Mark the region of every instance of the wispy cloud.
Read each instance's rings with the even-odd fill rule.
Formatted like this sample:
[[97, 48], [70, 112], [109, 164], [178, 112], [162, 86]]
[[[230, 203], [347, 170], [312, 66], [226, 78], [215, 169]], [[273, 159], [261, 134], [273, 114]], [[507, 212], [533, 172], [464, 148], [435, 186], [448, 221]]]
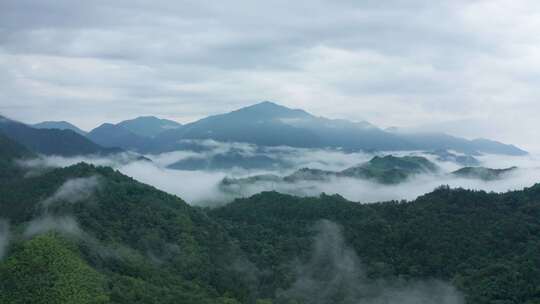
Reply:
[[382, 303], [391, 304], [429, 304], [433, 303], [448, 304], [457, 304], [464, 303], [464, 297], [453, 287], [447, 283], [439, 281], [401, 281], [397, 279], [377, 280], [372, 280], [368, 278], [361, 262], [355, 251], [346, 244], [339, 226], [332, 222], [324, 220], [317, 222], [315, 228], [318, 233], [315, 237], [311, 257], [309, 261], [297, 264], [297, 277], [291, 288], [278, 294], [278, 298], [293, 299], [299, 300], [303, 303], [316, 304], [332, 303], [336, 298], [345, 303], [372, 304]]

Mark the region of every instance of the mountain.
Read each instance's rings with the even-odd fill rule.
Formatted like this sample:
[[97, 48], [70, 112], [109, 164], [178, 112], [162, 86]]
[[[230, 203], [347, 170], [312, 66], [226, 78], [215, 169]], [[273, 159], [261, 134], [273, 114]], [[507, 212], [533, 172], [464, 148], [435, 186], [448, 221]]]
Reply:
[[68, 122], [64, 121], [46, 121], [32, 125], [31, 126], [35, 128], [42, 129], [50, 129], [67, 130], [71, 130], [81, 135], [85, 136], [87, 133], [74, 125]]
[[182, 128], [166, 131], [156, 136], [149, 147], [152, 152], [159, 152], [176, 150], [182, 140], [196, 140], [209, 139], [225, 142], [244, 142], [264, 146], [287, 146], [305, 148], [335, 148], [353, 151], [365, 150], [363, 151], [432, 150], [453, 150], [467, 154], [490, 153], [516, 155], [522, 155], [527, 153], [516, 147], [486, 140], [468, 140], [439, 133], [417, 134], [384, 131], [366, 122], [356, 123], [343, 120], [335, 120], [314, 116], [302, 110], [289, 108], [267, 101], [224, 114], [212, 116], [184, 125]]
[[333, 178], [352, 178], [364, 180], [370, 180], [377, 183], [389, 185], [402, 183], [415, 175], [425, 173], [430, 174], [438, 172], [439, 168], [433, 163], [424, 157], [412, 156], [397, 157], [390, 155], [382, 157], [376, 156], [366, 163], [340, 171], [331, 171], [308, 168], [302, 168], [289, 175], [282, 177], [272, 174], [256, 175], [244, 178], [224, 178], [219, 185], [222, 190], [229, 193], [244, 193], [243, 187], [253, 186], [259, 184], [274, 185], [278, 183], [288, 184], [309, 181], [323, 182], [331, 180]]
[[[540, 244], [540, 184], [521, 191], [499, 194], [442, 187], [411, 202], [392, 202], [369, 204], [360, 204], [347, 201], [338, 195], [302, 198], [271, 192], [262, 193], [246, 199], [239, 199], [227, 205], [209, 211], [210, 215], [221, 223], [238, 243], [260, 275], [261, 296], [270, 298], [274, 295], [292, 295], [286, 290], [291, 290], [298, 303], [405, 303], [439, 303], [443, 300], [422, 300], [415, 298], [423, 293], [421, 289], [401, 287], [393, 278], [398, 277], [405, 282], [420, 282], [423, 277], [450, 282], [465, 296], [465, 301], [455, 300], [449, 303], [535, 303], [540, 299], [536, 287], [540, 282], [540, 260], [538, 253]], [[332, 223], [341, 228], [341, 233], [321, 234], [321, 222]], [[432, 296], [438, 294], [436, 286], [423, 281], [423, 285]], [[387, 299], [370, 301], [364, 298], [381, 293]], [[395, 302], [389, 299], [398, 291], [405, 292]], [[352, 274], [348, 272], [356, 265], [361, 271]], [[347, 255], [343, 252], [356, 252], [358, 257]], [[440, 293], [450, 299], [452, 293]], [[337, 232], [335, 228], [323, 230]], [[325, 257], [321, 262], [317, 257]], [[291, 279], [291, 275], [301, 277]], [[384, 286], [390, 288], [385, 293]]]
[[19, 159], [35, 157], [35, 154], [31, 152], [24, 146], [12, 140], [0, 132], [0, 161], [10, 161], [15, 159]]
[[[36, 176], [16, 177], [0, 183], [0, 255], [6, 252], [7, 256], [0, 256], [0, 303], [174, 303], [233, 304], [246, 303], [250, 294], [248, 283], [241, 271], [230, 266], [242, 262], [242, 257], [222, 228], [200, 209], [191, 207], [179, 198], [140, 183], [110, 168], [96, 167], [82, 163], [71, 167], [53, 169]], [[5, 231], [11, 231], [10, 237], [3, 239]], [[10, 243], [5, 252], [4, 241], [7, 239]]]
[[87, 135], [88, 138], [94, 142], [102, 146], [111, 148], [115, 147], [124, 149], [129, 150], [139, 151], [147, 142], [146, 138], [135, 134], [128, 130], [120, 126], [112, 124], [106, 123], [92, 130]]
[[423, 157], [415, 156], [396, 157], [391, 155], [389, 155], [382, 157], [376, 156], [368, 162], [359, 166], [350, 168], [340, 172], [340, 175], [348, 177], [367, 179], [373, 180], [383, 184], [397, 184], [405, 181], [411, 177], [411, 176], [423, 173], [434, 173], [438, 171], [438, 167], [427, 159]]
[[167, 167], [171, 169], [195, 171], [200, 170], [227, 170], [236, 168], [249, 169], [276, 169], [284, 166], [283, 162], [270, 157], [266, 155], [245, 155], [236, 151], [230, 151], [226, 153], [209, 156], [204, 158], [196, 157], [191, 157], [175, 162]]
[[503, 179], [504, 177], [517, 170], [517, 167], [513, 167], [502, 169], [496, 169], [481, 167], [465, 167], [450, 173], [453, 175], [458, 177], [475, 179], [479, 179], [485, 181], [491, 181]]
[[[267, 191], [214, 209], [192, 207], [181, 199], [141, 183], [110, 168], [82, 164], [52, 169], [37, 175], [15, 175], [0, 182], [0, 303], [185, 303], [192, 304], [379, 303], [439, 303], [444, 304], [467, 303], [537, 303], [540, 299], [537, 288], [540, 283], [540, 185], [502, 194], [441, 187], [413, 201], [363, 204], [348, 201], [338, 195], [301, 198]], [[5, 155], [19, 155], [23, 148], [7, 141], [14, 151]], [[389, 160], [377, 160], [373, 166], [388, 167]]]
[[0, 131], [10, 139], [24, 146], [30, 151], [41, 154], [50, 155], [70, 156], [96, 154], [109, 154], [118, 152], [121, 150], [105, 148], [91, 141], [85, 137], [78, 134], [71, 130], [45, 129], [37, 129], [16, 121], [0, 116]]
[[0, 132], [0, 183], [5, 179], [9, 179], [14, 177], [20, 175], [23, 170], [15, 161], [29, 159], [37, 157], [34, 153], [30, 152], [27, 148], [20, 144], [12, 140]]
[[404, 147], [408, 144], [393, 135], [377, 129], [367, 123], [354, 123], [342, 120], [333, 120], [316, 117], [302, 110], [296, 109], [290, 109], [271, 102], [264, 102], [244, 108], [225, 114], [208, 117], [193, 123], [187, 124], [181, 129], [164, 132], [156, 138], [156, 143], [166, 149], [174, 150], [175, 145], [179, 140], [208, 139], [226, 142], [245, 142], [263, 146], [285, 146], [309, 148], [344, 148], [357, 150], [362, 148], [371, 149], [382, 149]]
[[452, 162], [458, 164], [462, 166], [478, 166], [480, 165], [480, 161], [473, 156], [468, 154], [462, 155], [458, 155], [454, 153], [450, 152], [446, 150], [436, 150], [431, 152], [427, 152], [428, 154], [435, 155], [439, 161], [448, 162]]
[[181, 124], [171, 120], [163, 119], [158, 118], [153, 116], [144, 116], [142, 117], [138, 117], [134, 119], [122, 121], [116, 125], [124, 128], [137, 135], [147, 137], [152, 137], [156, 136], [165, 131], [175, 129], [182, 127]]

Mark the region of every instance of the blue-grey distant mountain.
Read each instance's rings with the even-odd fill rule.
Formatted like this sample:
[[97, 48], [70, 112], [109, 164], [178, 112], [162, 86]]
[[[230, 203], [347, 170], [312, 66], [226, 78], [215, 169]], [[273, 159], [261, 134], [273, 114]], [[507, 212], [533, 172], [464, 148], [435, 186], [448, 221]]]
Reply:
[[516, 167], [512, 167], [501, 169], [495, 169], [483, 167], [465, 167], [451, 173], [453, 175], [458, 177], [474, 179], [479, 179], [485, 181], [493, 181], [502, 179], [519, 169]]
[[289, 184], [309, 181], [314, 182], [328, 182], [335, 178], [350, 178], [364, 180], [369, 180], [376, 183], [388, 185], [397, 184], [404, 182], [416, 175], [423, 174], [433, 174], [439, 171], [439, 167], [424, 157], [410, 156], [397, 157], [390, 155], [382, 157], [376, 156], [367, 162], [341, 171], [332, 171], [308, 168], [302, 168], [289, 175], [283, 177], [272, 174], [255, 175], [244, 178], [224, 178], [220, 184], [220, 189], [226, 192], [232, 193], [236, 192], [243, 193], [246, 187], [255, 185], [258, 183], [274, 185], [277, 183], [282, 183]]
[[86, 135], [90, 139], [94, 142], [102, 146], [111, 148], [115, 147], [124, 149], [138, 151], [143, 149], [143, 148], [149, 140], [148, 138], [141, 136], [137, 135], [133, 133], [127, 129], [118, 125], [106, 123], [92, 130], [92, 131]]
[[473, 156], [468, 154], [462, 155], [458, 155], [454, 153], [450, 152], [446, 150], [434, 150], [436, 151], [426, 152], [429, 154], [433, 155], [437, 157], [437, 160], [445, 162], [451, 162], [464, 166], [478, 166], [480, 165], [480, 161]]
[[46, 121], [32, 125], [32, 127], [40, 129], [50, 129], [67, 130], [71, 130], [81, 135], [85, 136], [87, 133], [76, 126], [66, 121]]
[[171, 120], [163, 119], [158, 118], [153, 116], [142, 116], [134, 119], [123, 121], [117, 124], [118, 126], [122, 127], [139, 136], [152, 137], [156, 136], [165, 131], [170, 130], [177, 129], [183, 126], [179, 123]]
[[367, 151], [428, 150], [453, 150], [469, 154], [490, 153], [512, 155], [522, 155], [527, 153], [514, 146], [487, 140], [469, 140], [440, 133], [418, 134], [407, 134], [385, 131], [365, 122], [357, 123], [344, 120], [335, 120], [314, 116], [302, 110], [287, 108], [271, 102], [264, 102], [240, 109], [226, 114], [211, 116], [186, 125], [178, 129], [166, 131], [160, 134], [146, 147], [153, 152], [160, 152], [177, 150], [182, 140], [212, 139], [217, 141], [230, 142], [244, 142], [264, 146], [287, 146], [305, 148], [336, 148], [352, 151], [362, 150]]
[[99, 154], [103, 155], [122, 151], [121, 150], [105, 148], [78, 134], [71, 130], [45, 129], [40, 129], [34, 128], [22, 123], [0, 116], [0, 132], [12, 140], [24, 146], [29, 150], [36, 153], [48, 155], [73, 156], [80, 155]]

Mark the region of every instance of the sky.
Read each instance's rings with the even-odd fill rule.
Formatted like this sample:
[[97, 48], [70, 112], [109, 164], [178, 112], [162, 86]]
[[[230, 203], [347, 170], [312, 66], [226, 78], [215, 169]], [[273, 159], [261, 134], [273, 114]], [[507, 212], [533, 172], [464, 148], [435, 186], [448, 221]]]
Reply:
[[469, 138], [485, 137], [515, 144], [531, 151], [540, 151], [538, 120], [540, 106], [540, 1], [531, 0], [365, 1], [341, 0], [256, 1], [100, 0], [89, 1], [57, 0], [1, 0], [0, 5], [0, 114], [26, 122], [49, 120], [66, 120], [88, 130], [104, 122], [115, 122], [143, 115], [154, 115], [186, 122], [268, 100], [293, 108], [302, 108], [315, 115], [357, 121], [365, 120], [384, 128], [394, 126], [410, 129], [442, 131]]

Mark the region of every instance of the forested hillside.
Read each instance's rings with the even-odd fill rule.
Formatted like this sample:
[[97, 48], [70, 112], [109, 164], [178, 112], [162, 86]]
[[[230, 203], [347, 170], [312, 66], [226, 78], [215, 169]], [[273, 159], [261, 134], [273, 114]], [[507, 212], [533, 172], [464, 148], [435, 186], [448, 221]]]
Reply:
[[271, 192], [262, 193], [215, 209], [202, 209], [190, 206], [179, 198], [145, 185], [110, 168], [81, 164], [65, 168], [34, 169], [20, 167], [14, 160], [33, 156], [25, 148], [1, 136], [2, 143], [2, 170], [7, 176], [0, 183], [0, 303], [356, 303], [458, 303], [462, 293], [468, 303], [540, 303], [540, 184], [521, 191], [499, 194], [453, 189], [442, 187], [411, 202], [391, 202], [363, 205], [348, 201], [337, 195], [312, 198], [302, 198]]
[[139, 183], [109, 168], [80, 164], [68, 168], [51, 170], [36, 176], [14, 178], [0, 185], [0, 202], [1, 218], [9, 221], [11, 235], [6, 258], [0, 265], [0, 303], [83, 303], [107, 302], [115, 303], [234, 303], [232, 297], [244, 302], [249, 300], [246, 284], [231, 266], [241, 255], [236, 253], [225, 232], [200, 210], [191, 207], [180, 199]]
[[294, 269], [282, 267], [299, 256], [308, 259], [311, 248], [311, 239], [316, 232], [311, 228], [322, 218], [342, 225], [346, 243], [351, 245], [359, 256], [369, 277], [375, 279], [397, 277], [413, 280], [435, 278], [450, 281], [466, 294], [467, 303], [539, 303], [540, 299], [540, 184], [522, 191], [499, 194], [451, 189], [443, 187], [412, 202], [393, 202], [361, 205], [347, 201], [338, 196], [322, 196], [318, 198], [301, 198], [270, 192], [260, 194], [248, 199], [238, 200], [226, 206], [210, 212], [240, 244], [243, 250], [260, 271], [261, 290], [267, 297], [286, 287], [293, 279]]

